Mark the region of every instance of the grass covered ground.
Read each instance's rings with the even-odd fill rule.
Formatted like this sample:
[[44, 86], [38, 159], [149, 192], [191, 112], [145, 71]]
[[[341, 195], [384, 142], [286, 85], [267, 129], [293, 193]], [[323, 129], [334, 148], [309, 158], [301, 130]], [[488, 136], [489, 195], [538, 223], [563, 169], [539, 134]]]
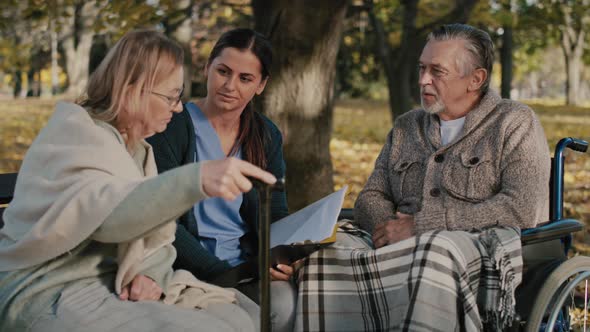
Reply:
[[[374, 162], [391, 127], [391, 121], [387, 103], [362, 100], [345, 100], [337, 103], [334, 113], [334, 125], [333, 136], [330, 145], [334, 167], [335, 190], [348, 183], [349, 191], [345, 201], [345, 207], [352, 207], [355, 199], [373, 168]], [[40, 129], [46, 122], [53, 110], [55, 100], [4, 100], [0, 104], [0, 173], [17, 171], [26, 150]], [[560, 138], [570, 136], [590, 140], [590, 108], [580, 108], [528, 103], [538, 114], [543, 125], [551, 150]], [[582, 154], [568, 153], [566, 161], [565, 190], [565, 216], [577, 218], [590, 224], [590, 154]], [[585, 231], [576, 234], [576, 249], [580, 252], [590, 255], [590, 235]]]

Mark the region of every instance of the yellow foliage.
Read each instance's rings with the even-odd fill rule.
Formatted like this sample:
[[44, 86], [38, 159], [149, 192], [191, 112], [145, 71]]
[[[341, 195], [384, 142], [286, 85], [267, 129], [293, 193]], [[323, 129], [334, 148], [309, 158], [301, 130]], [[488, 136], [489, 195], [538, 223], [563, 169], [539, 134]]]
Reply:
[[[41, 70], [41, 82], [47, 86], [51, 86], [51, 68], [49, 67], [50, 68], [45, 68]], [[58, 71], [58, 85], [63, 87], [66, 83], [67, 79], [67, 75], [60, 66], [57, 67]]]

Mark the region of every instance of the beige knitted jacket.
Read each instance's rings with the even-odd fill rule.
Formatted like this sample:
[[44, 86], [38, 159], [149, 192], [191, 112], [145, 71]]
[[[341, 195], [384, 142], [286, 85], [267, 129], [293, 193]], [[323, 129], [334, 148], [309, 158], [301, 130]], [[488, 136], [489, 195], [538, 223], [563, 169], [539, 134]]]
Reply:
[[538, 119], [529, 107], [517, 102], [500, 98], [496, 92], [490, 90], [466, 117], [463, 129], [456, 139], [446, 146], [441, 146], [440, 127], [438, 116], [429, 114], [421, 109], [410, 111], [397, 119], [375, 164], [375, 168], [355, 204], [355, 220], [360, 222], [361, 227], [371, 232], [376, 224], [392, 219], [397, 211], [414, 216], [416, 235], [431, 230], [471, 230], [493, 225], [513, 225], [523, 229], [532, 227], [548, 219], [550, 156], [545, 135]]

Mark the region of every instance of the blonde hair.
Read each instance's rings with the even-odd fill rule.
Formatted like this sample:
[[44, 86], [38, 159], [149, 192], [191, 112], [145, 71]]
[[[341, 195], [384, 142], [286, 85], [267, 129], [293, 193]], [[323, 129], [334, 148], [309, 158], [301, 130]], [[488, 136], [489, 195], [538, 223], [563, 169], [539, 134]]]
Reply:
[[[78, 99], [77, 103], [86, 109], [92, 118], [104, 121], [112, 125], [120, 131], [126, 133], [127, 147], [132, 146], [141, 139], [137, 129], [130, 126], [131, 119], [136, 119], [147, 113], [147, 98], [142, 98], [143, 91], [151, 91], [157, 81], [171, 74], [174, 70], [183, 65], [184, 57], [184, 52], [181, 46], [161, 33], [153, 30], [135, 30], [124, 35], [109, 52], [89, 79], [85, 94]], [[126, 108], [126, 112], [121, 111]]]

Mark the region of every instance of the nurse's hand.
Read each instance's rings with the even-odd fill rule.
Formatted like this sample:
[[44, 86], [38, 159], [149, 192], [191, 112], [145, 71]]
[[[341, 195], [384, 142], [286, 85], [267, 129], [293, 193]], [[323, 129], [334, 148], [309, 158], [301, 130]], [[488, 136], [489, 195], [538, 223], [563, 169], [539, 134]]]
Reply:
[[227, 200], [233, 200], [239, 195], [252, 189], [252, 182], [246, 177], [254, 177], [268, 184], [273, 184], [277, 181], [273, 175], [250, 163], [233, 157], [220, 160], [212, 160], [202, 162], [201, 171], [201, 180], [204, 192], [211, 197], [221, 197]]
[[289, 281], [291, 277], [293, 274], [294, 270], [291, 266], [283, 264], [277, 264], [276, 269], [274, 268], [270, 268], [271, 280], [274, 281], [280, 280], [285, 281]]

